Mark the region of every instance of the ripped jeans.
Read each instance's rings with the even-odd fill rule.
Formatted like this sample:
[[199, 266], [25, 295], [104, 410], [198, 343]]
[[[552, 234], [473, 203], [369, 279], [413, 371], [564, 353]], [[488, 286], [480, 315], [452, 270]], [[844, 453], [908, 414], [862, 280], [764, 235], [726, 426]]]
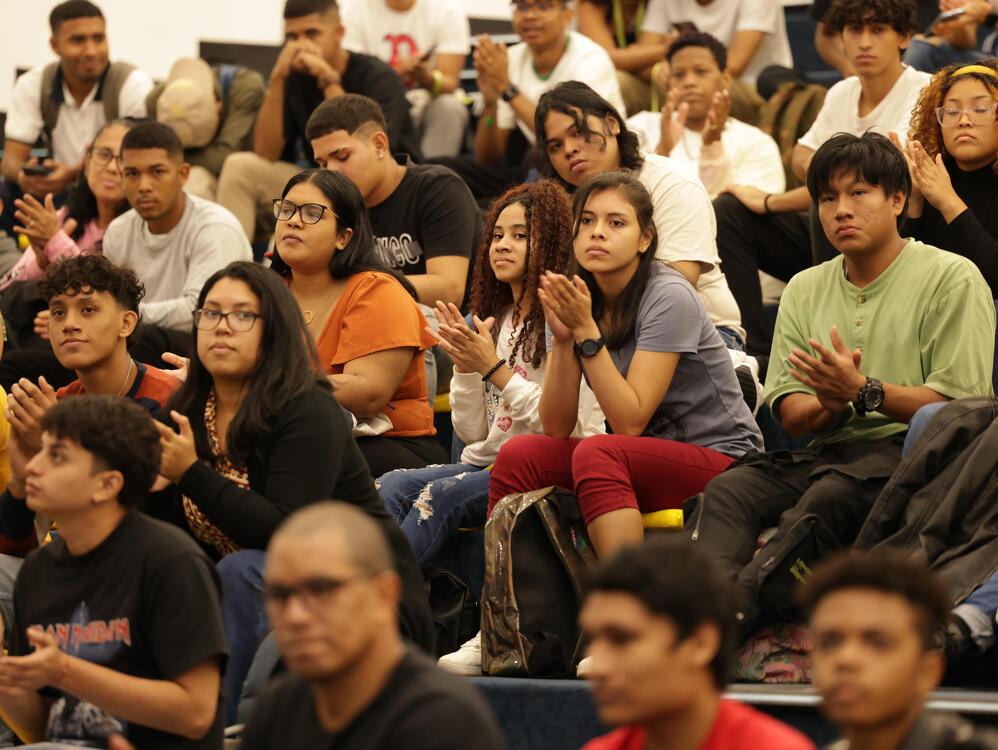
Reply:
[[387, 511], [399, 524], [409, 541], [418, 564], [424, 569], [435, 560], [442, 547], [455, 536], [461, 527], [482, 525], [485, 521], [488, 499], [490, 474], [479, 466], [459, 464], [433, 465], [418, 469], [401, 469], [385, 473], [376, 484]]

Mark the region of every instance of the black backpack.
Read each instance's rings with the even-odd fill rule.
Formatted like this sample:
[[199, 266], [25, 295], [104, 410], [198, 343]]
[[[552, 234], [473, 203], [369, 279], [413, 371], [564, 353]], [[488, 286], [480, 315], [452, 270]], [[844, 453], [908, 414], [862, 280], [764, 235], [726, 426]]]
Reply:
[[434, 563], [425, 571], [426, 590], [435, 630], [435, 653], [439, 657], [456, 651], [478, 631], [480, 618], [478, 600], [465, 581], [444, 566]]

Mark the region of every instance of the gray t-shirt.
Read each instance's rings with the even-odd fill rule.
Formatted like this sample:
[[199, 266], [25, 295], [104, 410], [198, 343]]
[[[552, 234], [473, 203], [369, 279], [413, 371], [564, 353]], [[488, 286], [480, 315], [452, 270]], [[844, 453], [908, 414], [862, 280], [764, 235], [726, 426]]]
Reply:
[[626, 377], [636, 350], [681, 353], [677, 368], [667, 393], [646, 426], [643, 435], [684, 442], [710, 448], [736, 458], [752, 450], [763, 450], [762, 436], [742, 395], [730, 357], [695, 289], [680, 272], [661, 264], [653, 273], [640, 303], [634, 335], [623, 348], [609, 352], [619, 371]]
[[239, 222], [231, 212], [218, 204], [185, 194], [185, 210], [179, 223], [167, 233], [158, 235], [150, 232], [146, 223], [133, 208], [110, 223], [102, 240], [103, 254], [116, 264], [131, 267], [145, 286], [146, 294], [140, 306], [143, 322], [181, 330], [190, 330], [191, 315], [204, 282], [216, 271], [236, 260], [252, 261], [252, 250]]

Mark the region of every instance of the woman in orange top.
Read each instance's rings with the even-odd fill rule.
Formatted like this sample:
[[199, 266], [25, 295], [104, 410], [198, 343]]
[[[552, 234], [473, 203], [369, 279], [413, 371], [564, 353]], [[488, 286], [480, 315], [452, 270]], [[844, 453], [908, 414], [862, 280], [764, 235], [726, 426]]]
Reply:
[[427, 398], [427, 384], [422, 352], [436, 342], [426, 331], [427, 323], [417, 304], [411, 284], [381, 262], [362, 197], [353, 183], [339, 173], [316, 169], [301, 172], [289, 181], [280, 199], [274, 201], [276, 247], [272, 267], [285, 278], [302, 311], [306, 326], [317, 342], [319, 356], [341, 405], [358, 420], [357, 440], [374, 476], [399, 468], [419, 468], [448, 460], [443, 448], [434, 438], [433, 413]]

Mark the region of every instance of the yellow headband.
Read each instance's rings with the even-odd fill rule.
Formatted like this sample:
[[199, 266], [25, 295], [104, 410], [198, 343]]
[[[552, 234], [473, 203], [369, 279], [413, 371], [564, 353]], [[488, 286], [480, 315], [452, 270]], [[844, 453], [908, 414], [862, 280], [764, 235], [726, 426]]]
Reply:
[[949, 76], [951, 79], [965, 74], [976, 73], [990, 76], [994, 78], [998, 79], [998, 73], [993, 69], [983, 65], [975, 64], [962, 67], [956, 70]]

